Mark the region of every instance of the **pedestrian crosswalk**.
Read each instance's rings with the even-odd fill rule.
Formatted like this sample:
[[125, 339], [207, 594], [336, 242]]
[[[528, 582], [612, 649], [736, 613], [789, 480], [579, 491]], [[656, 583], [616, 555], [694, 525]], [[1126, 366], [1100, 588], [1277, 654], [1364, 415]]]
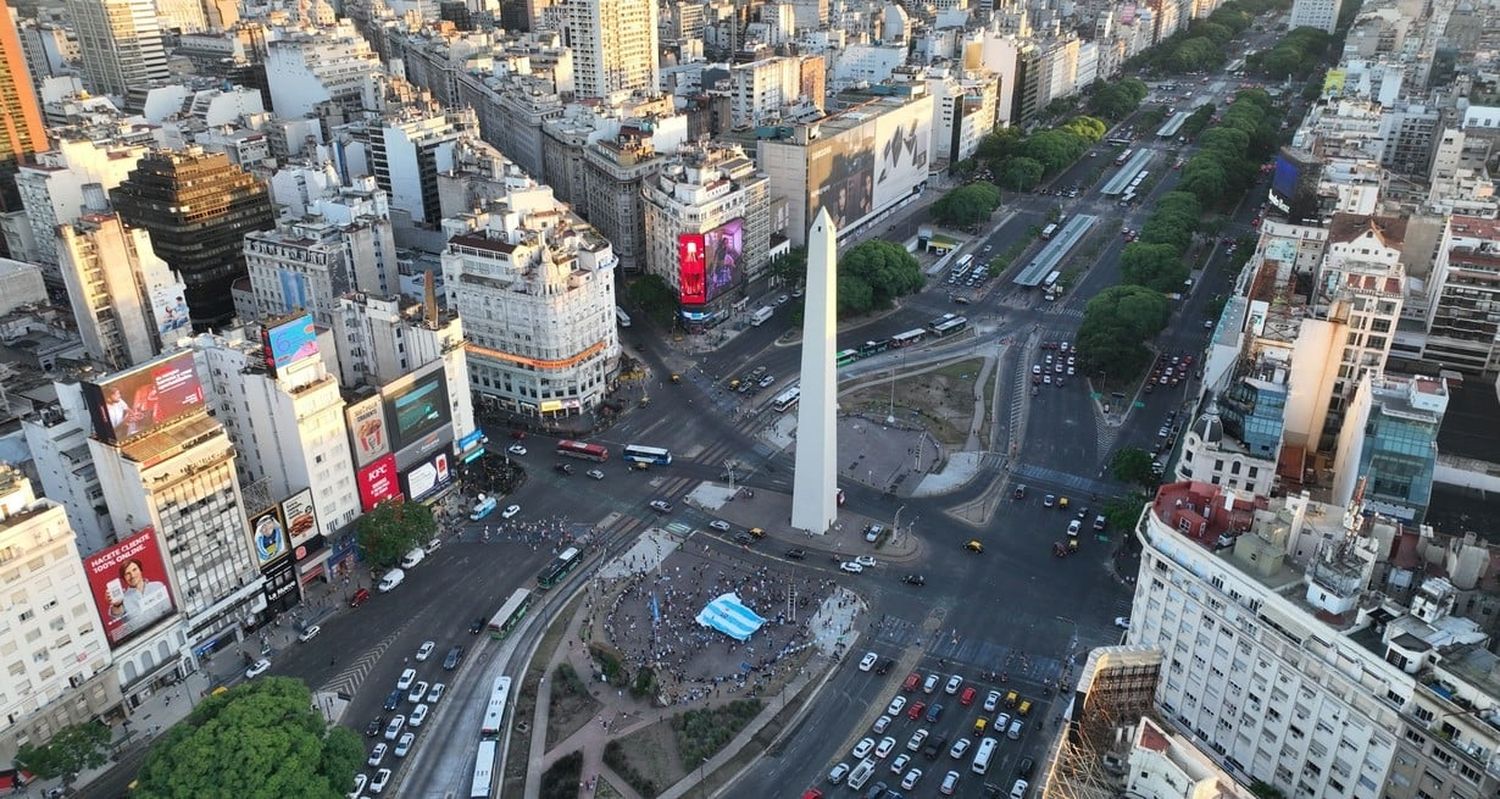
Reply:
[[383, 639], [368, 650], [319, 689], [320, 691], [345, 696], [353, 696], [370, 671], [410, 622], [408, 621], [391, 632]]
[[1012, 471], [1014, 475], [1029, 482], [1054, 487], [1070, 489], [1082, 494], [1108, 495], [1113, 493], [1113, 487], [1101, 481], [1046, 467], [1023, 463], [1016, 466]]

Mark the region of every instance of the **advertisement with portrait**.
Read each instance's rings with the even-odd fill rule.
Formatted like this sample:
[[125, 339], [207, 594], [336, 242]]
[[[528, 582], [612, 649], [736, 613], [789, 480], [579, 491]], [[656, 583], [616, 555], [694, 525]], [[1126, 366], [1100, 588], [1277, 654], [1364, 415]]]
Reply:
[[703, 234], [704, 259], [707, 290], [705, 302], [711, 302], [741, 281], [744, 239], [744, 219], [735, 218]]
[[357, 472], [357, 483], [363, 511], [369, 511], [385, 500], [401, 497], [394, 454], [387, 454]]
[[384, 401], [381, 396], [375, 395], [348, 405], [345, 410], [356, 468], [363, 467], [391, 451], [390, 443], [386, 428]]
[[382, 389], [386, 407], [387, 431], [391, 441], [391, 448], [398, 451], [451, 422], [451, 416], [445, 375], [442, 362], [438, 361], [418, 373], [394, 382]]
[[296, 493], [281, 503], [282, 515], [292, 546], [300, 547], [320, 532], [311, 488]]
[[153, 287], [150, 292], [152, 307], [160, 339], [163, 343], [172, 341], [176, 336], [190, 334], [190, 322], [188, 309], [184, 297], [184, 287], [174, 282]]
[[932, 118], [932, 100], [927, 96], [897, 110], [883, 114], [875, 119], [876, 161], [873, 206], [874, 210], [882, 210], [907, 197], [928, 179]]
[[406, 496], [413, 502], [421, 502], [433, 496], [452, 482], [451, 457], [448, 452], [441, 452], [401, 474], [401, 486]]
[[868, 215], [872, 208], [875, 155], [874, 122], [869, 121], [838, 133], [818, 144], [808, 145], [808, 174], [809, 196], [808, 217], [809, 225], [820, 209], [827, 208], [837, 227], [844, 228]]
[[318, 354], [317, 334], [311, 314], [305, 313], [277, 324], [269, 324], [262, 329], [262, 340], [267, 366], [274, 377], [292, 363]]
[[168, 578], [153, 529], [148, 527], [113, 546], [85, 558], [83, 562], [91, 593], [109, 645], [115, 648], [170, 615], [175, 609]]
[[257, 565], [264, 571], [271, 564], [287, 556], [290, 551], [279, 507], [273, 507], [251, 517], [250, 524], [253, 550], [257, 559]]
[[89, 408], [95, 434], [99, 439], [112, 444], [150, 432], [161, 425], [201, 409], [204, 403], [204, 392], [196, 372], [192, 352], [184, 352], [137, 369], [117, 374], [98, 382], [82, 383], [84, 397]]
[[700, 305], [706, 302], [707, 293], [704, 248], [704, 235], [699, 233], [685, 233], [678, 236], [679, 271], [679, 287], [680, 303], [687, 305]]

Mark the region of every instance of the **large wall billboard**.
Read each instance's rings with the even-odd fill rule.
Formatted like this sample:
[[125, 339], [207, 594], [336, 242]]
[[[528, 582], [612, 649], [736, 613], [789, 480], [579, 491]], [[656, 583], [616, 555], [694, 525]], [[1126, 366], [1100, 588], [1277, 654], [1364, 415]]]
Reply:
[[383, 398], [377, 395], [346, 406], [346, 413], [356, 468], [365, 466], [391, 451], [390, 442], [387, 432]]
[[875, 135], [877, 150], [873, 203], [875, 211], [884, 209], [908, 196], [928, 178], [932, 119], [932, 101], [928, 99], [911, 103], [896, 111], [883, 114], [875, 119]]
[[318, 354], [317, 334], [311, 314], [303, 314], [290, 320], [263, 328], [262, 338], [267, 366], [274, 377], [291, 364], [295, 362]]
[[264, 571], [267, 567], [289, 554], [290, 551], [279, 507], [274, 507], [255, 516], [250, 520], [253, 548], [257, 558], [257, 565]]
[[114, 375], [100, 382], [83, 384], [84, 395], [92, 417], [95, 436], [109, 443], [115, 443], [148, 433], [165, 423], [186, 415], [201, 408], [204, 403], [204, 391], [195, 370], [193, 353], [184, 352], [167, 359], [130, 371]]
[[160, 339], [164, 343], [170, 342], [177, 336], [190, 334], [189, 326], [190, 320], [182, 286], [174, 282], [166, 285], [157, 286], [151, 289], [151, 300]]
[[439, 361], [428, 372], [405, 379], [381, 391], [385, 399], [388, 428], [392, 449], [398, 451], [451, 422], [445, 374]]
[[357, 480], [362, 509], [368, 512], [381, 502], [401, 496], [394, 454], [387, 454], [357, 472]]
[[808, 224], [821, 209], [826, 207], [838, 228], [845, 228], [867, 216], [872, 211], [875, 161], [875, 137], [873, 123], [864, 123], [829, 138], [821, 144], [809, 145], [808, 182], [809, 187]]
[[319, 534], [319, 526], [311, 489], [309, 488], [295, 494], [281, 503], [282, 516], [293, 548], [300, 547]]
[[91, 593], [108, 642], [113, 649], [170, 615], [175, 609], [168, 578], [158, 547], [153, 528], [146, 528], [115, 545], [85, 558], [83, 562]]
[[450, 456], [447, 452], [441, 452], [430, 459], [426, 460], [401, 475], [401, 483], [405, 494], [411, 501], [420, 502], [432, 496], [452, 482], [452, 474]]
[[744, 220], [738, 217], [702, 235], [703, 242], [707, 292], [705, 302], [711, 302], [740, 281], [743, 268]]
[[699, 233], [685, 233], [678, 236], [679, 264], [679, 293], [681, 303], [687, 305], [700, 305], [706, 302], [707, 296], [704, 235]]

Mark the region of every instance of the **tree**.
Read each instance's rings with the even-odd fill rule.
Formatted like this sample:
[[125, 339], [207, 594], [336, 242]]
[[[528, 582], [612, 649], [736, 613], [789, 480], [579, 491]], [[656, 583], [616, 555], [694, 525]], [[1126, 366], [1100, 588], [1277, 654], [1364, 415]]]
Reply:
[[394, 565], [409, 551], [430, 541], [436, 532], [437, 528], [432, 512], [427, 506], [414, 502], [385, 501], [358, 519], [356, 523], [357, 540], [368, 562], [377, 567], [382, 568]]
[[[650, 320], [663, 327], [669, 327], [673, 322], [677, 309], [677, 298], [675, 293], [660, 275], [649, 274], [632, 281], [627, 290], [627, 294], [633, 306], [640, 309]], [[805, 275], [805, 265], [803, 271]]]
[[1018, 191], [1029, 191], [1039, 184], [1043, 177], [1045, 172], [1044, 166], [1038, 161], [1032, 158], [1020, 156], [1008, 160], [997, 177], [1002, 186]]
[[1111, 461], [1111, 472], [1115, 478], [1123, 482], [1140, 484], [1148, 487], [1155, 484], [1157, 479], [1152, 467], [1153, 459], [1149, 452], [1136, 448], [1125, 448], [1116, 451]]
[[1083, 367], [1088, 371], [1123, 377], [1134, 377], [1148, 364], [1151, 356], [1144, 343], [1164, 329], [1170, 317], [1170, 304], [1162, 293], [1140, 286], [1113, 286], [1102, 291], [1087, 303], [1078, 334], [1077, 349]]
[[[859, 313], [873, 309], [890, 307], [895, 298], [915, 292], [921, 288], [923, 281], [919, 263], [903, 246], [885, 240], [871, 239], [860, 243], [844, 253], [838, 262], [839, 296], [841, 309], [847, 307], [850, 313]], [[849, 305], [845, 305], [845, 287], [851, 291]]]
[[874, 308], [873, 292], [869, 284], [857, 277], [841, 275], [837, 277], [838, 306], [837, 311], [839, 318], [845, 318], [866, 313]]
[[1183, 263], [1178, 250], [1167, 244], [1148, 244], [1137, 241], [1126, 245], [1121, 257], [1124, 284], [1144, 286], [1165, 293], [1180, 291], [1189, 271]]
[[349, 729], [329, 724], [314, 708], [309, 690], [300, 680], [268, 676], [204, 699], [184, 721], [174, 726], [151, 748], [131, 796], [137, 799], [195, 799], [206, 796], [237, 796], [249, 799], [296, 797], [300, 799], [339, 799], [347, 793], [365, 757], [360, 739]]
[[1140, 518], [1142, 507], [1149, 499], [1142, 495], [1122, 498], [1115, 498], [1108, 501], [1104, 506], [1102, 511], [1109, 529], [1117, 531], [1128, 531], [1134, 529]]
[[942, 224], [960, 227], [969, 227], [978, 224], [988, 218], [998, 206], [1000, 201], [1000, 190], [989, 182], [978, 182], [965, 185], [952, 190], [933, 204], [932, 211], [935, 218]]
[[[793, 286], [805, 284], [807, 271], [807, 251], [805, 246], [793, 248], [785, 255], [771, 262], [770, 269], [772, 276], [782, 281], [783, 284]], [[666, 286], [664, 280], [661, 285]]]
[[68, 726], [60, 730], [45, 744], [39, 746], [29, 743], [20, 747], [15, 757], [16, 764], [44, 779], [61, 779], [65, 787], [70, 785], [81, 770], [101, 767], [107, 760], [106, 751], [113, 734], [107, 725], [96, 721]]

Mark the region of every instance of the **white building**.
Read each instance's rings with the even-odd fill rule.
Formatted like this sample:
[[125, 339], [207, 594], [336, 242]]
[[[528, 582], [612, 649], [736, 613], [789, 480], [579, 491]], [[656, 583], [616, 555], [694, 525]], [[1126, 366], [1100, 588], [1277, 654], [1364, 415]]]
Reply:
[[1330, 34], [1335, 31], [1340, 13], [1342, 0], [1294, 0], [1288, 25], [1291, 30], [1300, 27], [1312, 27]]
[[494, 405], [519, 415], [543, 418], [574, 415], [595, 408], [604, 398], [617, 367], [620, 352], [615, 317], [615, 257], [609, 244], [553, 199], [550, 189], [535, 184], [512, 190], [506, 198], [492, 202], [488, 211], [445, 221], [444, 227], [451, 235], [442, 259], [446, 306], [463, 318], [467, 341], [471, 389]]
[[167, 81], [169, 77], [162, 33], [153, 0], [67, 0], [68, 15], [78, 35], [84, 84], [95, 93], [127, 98], [137, 107], [143, 102], [146, 91]]
[[88, 555], [116, 542], [113, 522], [103, 502], [103, 494], [87, 441], [93, 432], [77, 382], [56, 382], [59, 401], [22, 420], [22, 432], [43, 492], [66, 510], [79, 552]]
[[332, 325], [340, 295], [353, 291], [389, 291], [398, 280], [394, 243], [388, 219], [352, 217], [346, 223], [335, 223], [325, 216], [311, 214], [296, 221], [283, 221], [276, 229], [246, 234], [243, 245], [251, 293], [254, 297], [253, 320], [274, 317], [300, 309], [310, 311], [320, 326]]
[[85, 212], [102, 210], [109, 191], [119, 186], [151, 147], [149, 131], [141, 130], [122, 138], [107, 136], [98, 138], [83, 129], [71, 129], [56, 132], [53, 149], [35, 156], [36, 164], [21, 164], [15, 179], [32, 231], [33, 245], [32, 256], [43, 269], [44, 278], [54, 285], [62, 285], [58, 264], [56, 227], [76, 222]]
[[119, 705], [119, 685], [111, 668], [112, 657], [66, 512], [56, 501], [36, 497], [28, 480], [18, 470], [0, 465], [0, 551], [6, 554], [0, 569], [0, 585], [7, 590], [7, 620], [0, 632], [0, 705], [5, 721], [0, 722], [0, 756], [11, 762], [20, 744], [42, 745], [65, 726], [87, 723]]
[[1142, 717], [1137, 724], [1128, 758], [1128, 771], [1126, 779], [1126, 794], [1157, 799], [1252, 799], [1255, 795], [1236, 782], [1234, 778], [1198, 751], [1189, 740], [1166, 730], [1148, 717]]
[[944, 68], [933, 68], [928, 73], [926, 84], [934, 99], [935, 110], [932, 131], [931, 155], [935, 162], [957, 163], [972, 156], [983, 137], [995, 129], [999, 120], [999, 81], [994, 75], [981, 71], [963, 74]]
[[313, 115], [321, 103], [330, 102], [342, 109], [351, 112], [379, 107], [382, 68], [378, 55], [347, 20], [337, 26], [313, 31], [282, 31], [280, 38], [267, 42], [265, 66], [273, 113], [282, 118], [295, 119]]
[[349, 178], [356, 178], [362, 174], [373, 175], [379, 187], [389, 193], [390, 208], [406, 211], [414, 222], [435, 226], [441, 218], [436, 176], [456, 168], [455, 151], [462, 137], [478, 137], [477, 119], [472, 109], [446, 111], [434, 103], [405, 104], [375, 119], [355, 126], [355, 135], [366, 147], [364, 171], [352, 162], [345, 167]]
[[129, 228], [114, 214], [88, 214], [74, 224], [57, 226], [57, 237], [61, 260], [59, 266], [81, 337], [91, 357], [113, 369], [126, 369], [156, 357], [177, 336], [190, 334], [182, 281], [152, 249], [149, 233], [143, 228]]
[[619, 93], [642, 92], [651, 96], [658, 92], [660, 83], [659, 66], [661, 55], [658, 46], [658, 0], [564, 0], [565, 34], [568, 45], [573, 49], [576, 91], [580, 98], [606, 98]]
[[801, 96], [802, 59], [798, 57], [777, 56], [731, 66], [729, 76], [730, 124], [735, 127], [751, 126], [778, 116], [784, 107], [796, 102]]

